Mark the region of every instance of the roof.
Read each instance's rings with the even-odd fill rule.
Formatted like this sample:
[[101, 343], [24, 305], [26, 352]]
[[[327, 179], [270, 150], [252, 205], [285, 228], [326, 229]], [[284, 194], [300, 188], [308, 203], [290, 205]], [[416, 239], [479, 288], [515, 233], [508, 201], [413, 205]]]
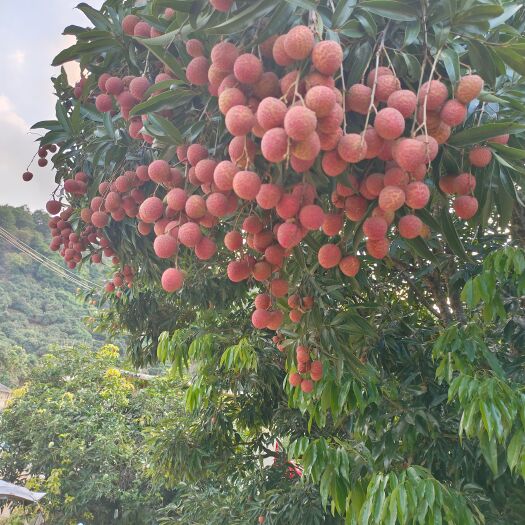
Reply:
[[4, 392], [11, 393], [11, 389], [4, 385], [0, 383], [0, 392]]
[[23, 487], [1, 480], [0, 481], [0, 499], [17, 500], [33, 502], [37, 502], [44, 497], [47, 493], [39, 492], [33, 492]]

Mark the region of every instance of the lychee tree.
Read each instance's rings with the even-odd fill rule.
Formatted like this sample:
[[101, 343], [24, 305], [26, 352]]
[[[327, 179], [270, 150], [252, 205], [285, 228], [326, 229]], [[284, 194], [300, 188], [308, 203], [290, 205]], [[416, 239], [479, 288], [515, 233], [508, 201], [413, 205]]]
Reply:
[[[524, 10], [519, 2], [395, 0], [151, 1], [142, 6], [107, 0], [100, 11], [79, 4], [95, 28], [67, 27], [78, 42], [55, 57], [55, 65], [78, 59], [83, 77], [72, 89], [64, 72], [53, 81], [57, 95], [57, 120], [34, 125], [49, 130], [40, 140], [39, 158], [51, 151], [58, 187], [48, 204], [53, 249], [61, 253], [70, 267], [91, 261], [115, 267], [100, 300], [111, 305], [99, 321], [101, 327], [131, 332], [130, 353], [137, 364], [161, 359], [182, 373], [190, 364], [194, 380], [185, 400], [189, 409], [209, 413], [219, 439], [196, 440], [214, 456], [216, 472], [236, 473], [236, 459], [262, 452], [286, 457], [304, 470], [303, 480], [317, 485], [322, 505], [348, 523], [478, 523], [486, 516], [506, 523], [518, 516], [525, 464], [521, 358], [524, 320], [519, 315], [524, 285], [522, 185], [524, 170]], [[190, 470], [175, 449], [158, 454], [175, 481], [186, 481]], [[267, 486], [253, 499], [271, 524], [280, 520]]]

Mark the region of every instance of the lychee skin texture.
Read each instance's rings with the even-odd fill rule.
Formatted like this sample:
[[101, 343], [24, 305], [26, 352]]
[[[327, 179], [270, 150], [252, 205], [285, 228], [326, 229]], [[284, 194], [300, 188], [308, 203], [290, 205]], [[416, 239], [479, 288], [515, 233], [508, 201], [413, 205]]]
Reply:
[[168, 234], [164, 234], [157, 237], [156, 238], [153, 245], [155, 253], [159, 258], [166, 259], [172, 257], [176, 253], [178, 245], [177, 240]]
[[286, 35], [280, 35], [275, 41], [272, 50], [272, 55], [275, 62], [280, 66], [285, 67], [291, 65], [295, 60], [287, 54], [284, 45]]
[[181, 289], [183, 285], [184, 281], [184, 273], [180, 269], [176, 268], [170, 268], [165, 270], [163, 274], [161, 279], [161, 283], [163, 288], [166, 292], [171, 293], [175, 292]]
[[189, 55], [193, 58], [198, 58], [196, 57], [204, 56], [204, 46], [202, 42], [197, 39], [189, 39], [186, 43], [186, 50]]
[[95, 101], [95, 105], [98, 111], [101, 112], [105, 112], [103, 113], [110, 112], [113, 108], [113, 100], [111, 96], [106, 94], [101, 94], [96, 97]]
[[306, 106], [314, 112], [318, 118], [321, 118], [328, 115], [336, 102], [336, 97], [333, 89], [323, 86], [315, 86], [308, 90], [306, 94], [305, 101]]
[[229, 279], [233, 282], [240, 282], [247, 279], [250, 275], [250, 268], [246, 261], [239, 261], [235, 260], [230, 262], [227, 267], [227, 274]]
[[105, 85], [105, 90], [108, 94], [115, 95], [119, 95], [122, 91], [124, 87], [122, 80], [118, 77], [110, 77], [106, 80]]
[[492, 143], [496, 143], [505, 145], [508, 143], [510, 136], [509, 134], [504, 134], [488, 139], [488, 142]]
[[424, 83], [418, 93], [418, 101], [421, 106], [424, 107], [426, 98], [426, 111], [434, 111], [440, 109], [448, 98], [448, 90], [446, 86], [443, 82], [436, 80], [432, 80]]
[[[452, 192], [449, 193], [456, 193], [460, 195], [466, 195], [474, 191], [476, 184], [476, 179], [472, 174], [468, 173], [461, 173], [456, 177], [452, 178]], [[440, 181], [441, 181], [444, 177]]]
[[460, 103], [467, 104], [479, 96], [484, 85], [483, 79], [478, 75], [467, 75], [461, 78], [456, 89], [455, 95]]
[[395, 140], [403, 134], [405, 127], [405, 120], [402, 114], [397, 110], [393, 108], [384, 108], [377, 113], [374, 123], [374, 128], [380, 137], [386, 140]]
[[355, 222], [361, 220], [365, 214], [368, 208], [368, 202], [365, 198], [360, 195], [351, 195], [346, 198], [344, 206], [346, 217], [347, 215], [348, 219]]
[[389, 243], [388, 239], [384, 238], [379, 240], [367, 240], [366, 245], [367, 252], [374, 258], [379, 259], [383, 259], [388, 255], [390, 243]]
[[339, 264], [339, 268], [342, 273], [346, 276], [351, 277], [355, 277], [359, 271], [360, 267], [360, 261], [357, 257], [353, 256], [347, 256], [342, 258]]
[[380, 66], [371, 70], [367, 76], [366, 82], [369, 87], [372, 87], [375, 81], [377, 76], [378, 78], [382, 76], [394, 76], [394, 72], [389, 68], [385, 66]]
[[149, 88], [151, 84], [150, 83], [147, 78], [143, 77], [136, 77], [130, 82], [129, 89], [130, 93], [138, 100], [143, 100], [146, 92]]
[[284, 48], [288, 56], [295, 60], [302, 60], [307, 58], [312, 51], [315, 42], [313, 32], [308, 27], [301, 25], [292, 28], [287, 34], [284, 39]]
[[206, 200], [206, 207], [208, 212], [212, 215], [216, 217], [222, 217], [228, 215], [228, 198], [224, 194], [215, 192], [217, 193], [211, 193]]
[[342, 256], [340, 248], [334, 244], [325, 244], [319, 249], [318, 256], [318, 261], [321, 267], [328, 269], [332, 268], [338, 265], [341, 260]]
[[283, 128], [274, 128], [265, 132], [262, 138], [261, 145], [261, 151], [264, 158], [270, 162], [277, 163], [282, 161], [286, 156], [288, 149], [288, 136], [286, 132]]
[[313, 383], [312, 381], [307, 379], [303, 379], [301, 383], [300, 387], [303, 393], [311, 393], [313, 390]]
[[99, 228], [103, 228], [108, 224], [109, 220], [109, 216], [105, 213], [101, 211], [96, 211], [92, 214], [91, 218], [91, 222], [95, 227]]
[[417, 102], [417, 97], [415, 93], [409, 90], [396, 90], [390, 94], [387, 100], [387, 106], [396, 109], [402, 114], [404, 118], [407, 118], [414, 114], [416, 108]]
[[244, 84], [253, 85], [259, 81], [263, 73], [263, 69], [262, 62], [254, 55], [250, 53], [246, 53], [239, 56], [234, 63], [234, 74], [238, 81]]
[[192, 248], [196, 246], [200, 241], [202, 237], [202, 233], [200, 229], [199, 225], [193, 222], [188, 222], [180, 226], [178, 233], [178, 239], [184, 246]]
[[260, 189], [256, 197], [256, 201], [261, 208], [266, 210], [273, 209], [277, 205], [281, 198], [283, 193], [282, 188], [276, 184], [269, 183], [267, 184], [262, 184]]
[[299, 228], [295, 224], [291, 223], [285, 223], [279, 226], [277, 233], [277, 239], [279, 243], [283, 248], [287, 249], [292, 247], [298, 244], [299, 240]]
[[222, 12], [228, 12], [231, 7], [233, 3], [233, 0], [208, 0], [210, 1], [210, 5], [216, 10]]
[[312, 132], [304, 141], [296, 142], [292, 147], [292, 153], [296, 161], [314, 162], [321, 150], [321, 146], [319, 136], [316, 132]]
[[405, 202], [405, 194], [404, 190], [396, 186], [385, 186], [380, 192], [378, 201], [379, 207], [385, 211], [395, 211], [403, 206]]
[[487, 166], [491, 162], [492, 158], [492, 152], [489, 148], [485, 147], [474, 147], [469, 153], [469, 160], [472, 166], [478, 167], [482, 168]]
[[230, 251], [235, 251], [239, 250], [242, 246], [242, 237], [240, 233], [236, 231], [231, 231], [225, 234], [224, 241], [226, 248]]
[[271, 299], [269, 295], [267, 294], [258, 294], [256, 297], [254, 302], [256, 309], [268, 310], [270, 308], [271, 304]]
[[305, 140], [309, 135], [315, 131], [317, 124], [317, 118], [314, 112], [307, 108], [302, 106], [294, 106], [287, 111], [284, 121], [284, 128], [288, 136], [294, 140], [299, 141]]
[[316, 70], [325, 75], [332, 75], [338, 71], [341, 66], [343, 58], [343, 51], [340, 45], [336, 41], [320, 41], [315, 45], [312, 51], [312, 61]]
[[275, 279], [270, 282], [270, 290], [273, 296], [280, 298], [285, 296], [288, 292], [288, 282], [283, 279]]
[[230, 191], [233, 187], [233, 178], [238, 171], [239, 171], [236, 165], [230, 161], [221, 161], [215, 168], [214, 172], [213, 177], [214, 182], [218, 189], [222, 191]]
[[224, 41], [217, 44], [212, 48], [210, 57], [213, 64], [222, 71], [228, 72], [232, 72], [235, 61], [239, 55], [238, 50], [235, 45], [229, 42]]
[[399, 90], [400, 86], [400, 82], [395, 76], [391, 75], [384, 75], [379, 77], [378, 78], [376, 88], [375, 97], [377, 101], [382, 102], [387, 102], [390, 95]]
[[192, 84], [200, 86], [201, 85], [206, 85], [208, 82], [208, 70], [210, 65], [208, 60], [204, 57], [200, 56], [195, 58], [191, 60], [187, 67], [186, 72], [186, 77], [188, 81]]
[[453, 206], [458, 217], [462, 219], [467, 220], [471, 219], [476, 213], [478, 208], [478, 202], [476, 198], [468, 195], [464, 195], [456, 198], [453, 204]]
[[270, 313], [265, 309], [256, 309], [252, 314], [251, 319], [253, 326], [257, 329], [265, 329], [270, 319]]
[[352, 111], [366, 116], [371, 103], [371, 99], [372, 89], [364, 84], [353, 84], [348, 91], [345, 99], [345, 103], [347, 111]]
[[297, 373], [290, 374], [289, 378], [289, 382], [291, 386], [296, 387], [300, 386], [302, 382], [302, 378], [300, 374], [296, 372]]
[[385, 219], [378, 217], [369, 217], [364, 221], [363, 226], [363, 232], [365, 236], [369, 239], [374, 240], [379, 240], [385, 237], [388, 229], [388, 225]]
[[344, 159], [342, 159], [336, 150], [332, 151], [329, 151], [324, 154], [322, 160], [322, 168], [325, 174], [331, 177], [335, 177], [343, 173], [346, 168], [348, 164]]
[[261, 186], [261, 181], [259, 177], [255, 172], [249, 171], [238, 171], [233, 178], [233, 190], [238, 197], [248, 201], [255, 200]]
[[295, 216], [299, 210], [300, 206], [300, 202], [298, 198], [293, 195], [289, 194], [284, 194], [281, 198], [279, 202], [276, 206], [276, 211], [279, 217], [283, 219], [289, 219]]
[[197, 244], [194, 249], [196, 257], [200, 260], [208, 260], [212, 258], [215, 254], [217, 250], [217, 246], [215, 242], [211, 239], [207, 237], [203, 236]]
[[257, 121], [264, 130], [268, 130], [277, 127], [283, 127], [284, 121], [288, 107], [280, 100], [273, 97], [267, 97], [260, 101], [257, 111]]
[[230, 108], [225, 117], [225, 123], [226, 127], [231, 134], [235, 136], [243, 136], [250, 132], [256, 122], [255, 116], [249, 107], [242, 105], [237, 105]]
[[425, 145], [425, 163], [429, 163], [436, 158], [439, 151], [439, 145], [435, 138], [429, 135], [419, 135], [414, 139], [421, 142]]
[[147, 223], [153, 223], [157, 221], [163, 214], [164, 210], [164, 206], [161, 199], [157, 197], [148, 197], [140, 206], [139, 211], [139, 215], [142, 220]]
[[399, 232], [400, 236], [407, 239], [414, 239], [420, 235], [423, 224], [421, 220], [417, 216], [413, 215], [406, 215], [401, 217], [398, 224]]
[[322, 229], [326, 236], [334, 236], [338, 234], [341, 230], [343, 226], [343, 216], [339, 213], [328, 213], [324, 215], [324, 220], [322, 225]]
[[164, 160], [161, 159], [153, 161], [149, 166], [148, 169], [148, 175], [151, 180], [160, 184], [166, 183], [170, 181], [171, 177], [171, 172], [170, 165]]
[[337, 147], [337, 151], [340, 157], [347, 162], [352, 163], [358, 163], [366, 157], [367, 151], [367, 145], [365, 140], [358, 133], [351, 133], [342, 136]]
[[420, 209], [425, 207], [428, 202], [430, 198], [430, 191], [428, 186], [424, 182], [416, 181], [411, 183], [405, 188], [405, 192], [406, 200], [405, 204], [410, 207], [414, 209]]
[[406, 171], [412, 172], [418, 165], [425, 163], [427, 157], [426, 152], [426, 147], [424, 143], [415, 139], [405, 138], [398, 141], [393, 150], [393, 156], [398, 165]]
[[299, 213], [299, 220], [302, 226], [308, 230], [318, 230], [323, 224], [325, 216], [323, 209], [320, 206], [312, 204], [313, 205], [307, 205], [302, 207]]
[[246, 97], [240, 89], [234, 87], [225, 89], [219, 96], [218, 101], [219, 109], [223, 115], [226, 115], [229, 110], [233, 107], [239, 105], [246, 105]]
[[319, 381], [323, 376], [323, 365], [321, 361], [317, 360], [316, 360], [312, 362], [310, 372], [311, 379], [314, 381]]
[[136, 25], [140, 22], [140, 19], [135, 15], [128, 15], [123, 18], [122, 23], [122, 28], [124, 33], [131, 36], [134, 34], [134, 30]]
[[440, 115], [442, 121], [446, 124], [452, 127], [457, 126], [464, 122], [467, 115], [467, 107], [457, 100], [451, 99], [446, 102], [441, 110]]
[[191, 166], [195, 166], [199, 161], [208, 157], [208, 150], [203, 146], [199, 144], [193, 144], [188, 147], [186, 154], [188, 161]]

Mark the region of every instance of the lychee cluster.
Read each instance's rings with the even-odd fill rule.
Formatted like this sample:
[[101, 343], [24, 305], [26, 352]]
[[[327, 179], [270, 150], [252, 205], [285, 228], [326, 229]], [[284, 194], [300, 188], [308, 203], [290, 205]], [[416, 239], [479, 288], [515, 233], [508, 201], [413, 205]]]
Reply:
[[[38, 160], [37, 163], [39, 167], [43, 167], [47, 166], [48, 162], [47, 157], [49, 153], [55, 153], [57, 150], [57, 146], [53, 144], [49, 144], [39, 147], [35, 157], [38, 156]], [[24, 182], [28, 182], [33, 179], [34, 175], [31, 171], [27, 171], [23, 173], [22, 178]]]
[[308, 393], [312, 392], [315, 383], [321, 380], [323, 376], [323, 363], [318, 359], [312, 360], [310, 349], [299, 344], [296, 348], [296, 372], [292, 372], [289, 376], [289, 382], [292, 387], [300, 387], [303, 393]]

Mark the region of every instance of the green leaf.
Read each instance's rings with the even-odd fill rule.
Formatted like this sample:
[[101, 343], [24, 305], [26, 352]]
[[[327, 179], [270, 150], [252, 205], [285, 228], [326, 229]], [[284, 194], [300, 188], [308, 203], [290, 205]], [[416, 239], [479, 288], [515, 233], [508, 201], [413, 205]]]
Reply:
[[162, 129], [168, 138], [175, 144], [179, 145], [183, 143], [184, 139], [182, 135], [178, 129], [167, 119], [158, 115], [149, 115], [148, 120], [154, 125]]
[[522, 53], [517, 52], [510, 48], [504, 47], [495, 47], [494, 50], [495, 52], [508, 66], [521, 75], [525, 75], [525, 60]]
[[333, 15], [332, 20], [332, 28], [340, 28], [350, 17], [354, 9], [357, 4], [357, 0], [339, 0], [339, 1]]
[[449, 47], [443, 50], [441, 54], [441, 59], [443, 62], [448, 75], [451, 82], [455, 84], [459, 81], [460, 75], [460, 70], [459, 57], [455, 50]]
[[442, 226], [442, 230], [446, 240], [453, 253], [462, 259], [466, 261], [470, 261], [470, 258], [466, 252], [462, 242], [457, 232], [448, 210], [443, 209], [441, 213], [440, 220]]
[[134, 116], [153, 112], [165, 108], [175, 107], [183, 105], [189, 102], [194, 96], [189, 92], [180, 90], [176, 92], [169, 91], [150, 98], [134, 107], [130, 112], [130, 116]]
[[494, 85], [496, 78], [496, 68], [489, 50], [487, 47], [476, 40], [469, 40], [469, 56], [471, 64], [477, 72], [482, 72], [484, 77], [489, 83], [490, 85]]
[[237, 13], [226, 21], [216, 26], [206, 28], [206, 33], [222, 35], [233, 34], [245, 30], [253, 24], [254, 19], [258, 19], [264, 16], [274, 8], [278, 4], [279, 0], [259, 0], [259, 1]]
[[508, 133], [512, 134], [521, 132], [525, 130], [525, 125], [511, 122], [509, 121], [501, 121], [499, 122], [484, 124], [480, 126], [466, 129], [460, 132], [455, 134], [449, 139], [448, 143], [455, 146], [465, 146], [479, 143], [484, 141], [489, 138], [503, 134]]
[[406, 22], [414, 21], [418, 19], [418, 13], [415, 5], [410, 6], [405, 2], [394, 0], [365, 0], [359, 3], [359, 7], [369, 12], [389, 19]]
[[522, 454], [524, 442], [524, 435], [522, 430], [518, 430], [513, 436], [508, 446], [507, 451], [507, 460], [510, 470], [514, 471], [520, 460]]
[[352, 48], [349, 54], [347, 62], [350, 64], [349, 71], [346, 84], [347, 88], [354, 84], [359, 82], [363, 74], [366, 69], [372, 55], [372, 45], [367, 41]]

